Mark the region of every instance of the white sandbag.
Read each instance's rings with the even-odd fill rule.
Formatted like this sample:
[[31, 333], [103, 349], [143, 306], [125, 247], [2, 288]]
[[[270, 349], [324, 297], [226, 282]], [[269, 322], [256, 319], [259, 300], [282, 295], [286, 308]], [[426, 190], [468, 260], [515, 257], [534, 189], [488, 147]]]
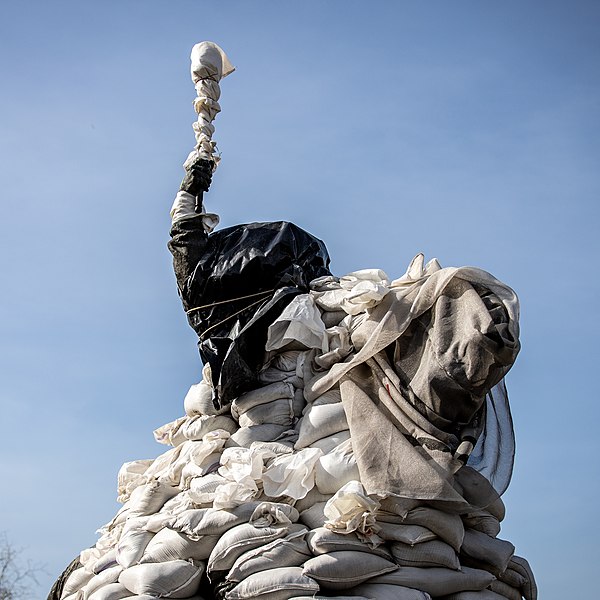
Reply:
[[142, 557], [139, 561], [140, 564], [149, 563], [167, 562], [180, 559], [185, 560], [192, 559], [196, 561], [206, 560], [209, 556], [221, 535], [199, 536], [193, 540], [184, 534], [175, 531], [168, 528], [165, 528], [154, 535], [146, 547]]
[[293, 398], [283, 398], [259, 405], [249, 409], [239, 416], [239, 427], [247, 427], [269, 423], [291, 427], [294, 421], [294, 417]]
[[178, 514], [184, 511], [201, 507], [189, 493], [189, 489], [181, 492], [176, 496], [167, 501], [161, 510], [159, 514]]
[[436, 567], [422, 568], [418, 567], [402, 566], [401, 568], [393, 572], [372, 579], [369, 583], [378, 584], [387, 584], [411, 587], [424, 591], [434, 597], [444, 596], [451, 593], [470, 590], [482, 590], [488, 587], [494, 580], [494, 576], [485, 570], [475, 569], [463, 566], [458, 570]]
[[119, 577], [123, 570], [121, 566], [117, 565], [117, 566], [107, 569], [91, 578], [87, 584], [81, 588], [80, 592], [81, 600], [88, 600], [91, 595], [96, 591], [105, 586], [118, 581]]
[[379, 507], [379, 503], [368, 496], [359, 481], [351, 481], [342, 487], [325, 505], [324, 514], [327, 519], [325, 526], [334, 531], [342, 533], [349, 533], [353, 531], [358, 531], [366, 535], [370, 535], [377, 530], [375, 522], [375, 513]]
[[318, 309], [315, 304], [314, 299], [308, 294], [302, 294], [295, 297], [284, 309], [281, 314], [268, 328], [267, 339], [265, 346], [266, 352], [285, 349], [292, 350], [300, 350], [316, 348], [326, 351], [326, 345], [325, 327]]
[[256, 527], [284, 526], [288, 526], [298, 521], [299, 514], [296, 508], [288, 504], [272, 502], [261, 502], [255, 509], [248, 522]]
[[168, 598], [188, 598], [197, 592], [204, 569], [203, 563], [194, 564], [181, 560], [177, 560], [164, 563], [152, 563], [133, 566], [123, 571], [119, 577], [119, 582], [134, 594], [140, 595], [145, 594]]
[[65, 598], [75, 593], [90, 581], [94, 574], [84, 567], [79, 567], [70, 573], [64, 584], [61, 598]]
[[329, 404], [335, 404], [341, 402], [341, 393], [338, 386], [338, 388], [333, 388], [327, 391], [315, 399], [305, 408], [304, 413], [308, 410], [309, 406], [317, 406]]
[[149, 515], [158, 512], [168, 499], [178, 494], [180, 490], [168, 484], [154, 480], [149, 482], [134, 489], [128, 501], [117, 514], [112, 524], [116, 524], [122, 522], [127, 518]]
[[347, 429], [341, 431], [323, 438], [312, 443], [310, 445], [311, 448], [318, 448], [322, 450], [324, 454], [331, 452], [334, 448], [338, 446], [342, 443], [350, 439], [350, 431]]
[[412, 546], [401, 542], [392, 542], [390, 546], [395, 562], [401, 566], [424, 567], [443, 567], [456, 570], [460, 570], [460, 565], [458, 557], [454, 549], [448, 544], [440, 540], [430, 540], [432, 541], [423, 542]]
[[263, 441], [255, 442], [249, 447], [253, 450], [257, 449], [260, 450], [267, 450], [272, 453], [276, 456], [282, 454], [289, 454], [293, 453], [293, 443], [285, 440], [274, 442], [267, 442]]
[[307, 494], [304, 498], [297, 500], [294, 505], [300, 514], [301, 513], [312, 506], [316, 503], [325, 503], [331, 498], [333, 494], [321, 494], [316, 487], [313, 487]]
[[108, 568], [113, 567], [117, 565], [116, 548], [113, 548], [101, 556], [95, 563], [92, 567], [92, 573], [97, 574]]
[[315, 529], [319, 527], [323, 527], [325, 524], [326, 518], [324, 514], [324, 510], [327, 502], [317, 502], [300, 513], [300, 522], [305, 524], [310, 529]]
[[219, 429], [224, 430], [231, 434], [235, 432], [238, 427], [236, 423], [230, 416], [224, 415], [196, 415], [186, 420], [181, 429], [183, 437], [188, 440], [200, 440], [209, 432]]
[[[227, 510], [216, 510], [211, 508], [190, 510], [180, 514], [171, 517], [158, 523], [159, 528], [167, 526], [173, 529], [189, 536], [214, 535], [219, 535], [237, 525], [248, 522], [259, 502], [249, 502], [249, 503]], [[149, 528], [150, 522], [147, 527]]]
[[230, 408], [228, 404], [220, 409], [215, 408], [212, 398], [213, 394], [212, 387], [204, 380], [199, 383], [191, 386], [184, 399], [184, 408], [185, 412], [188, 416], [203, 415], [217, 415], [229, 412]]
[[155, 533], [145, 530], [149, 520], [149, 516], [141, 517], [129, 518], [126, 523], [125, 527], [117, 545], [116, 554], [116, 560], [124, 569], [132, 566], [138, 563], [144, 552], [148, 544], [153, 537]]
[[277, 441], [289, 428], [285, 426], [273, 424], [263, 424], [249, 427], [242, 427], [236, 431], [226, 443], [226, 447], [244, 447], [249, 448], [253, 443], [261, 441]]
[[371, 598], [377, 600], [431, 600], [431, 596], [425, 592], [412, 588], [394, 585], [382, 584], [374, 584], [369, 582], [360, 585], [353, 589], [348, 591], [349, 594]]
[[231, 590], [225, 594], [225, 600], [287, 600], [300, 594], [314, 595], [319, 589], [319, 585], [312, 579], [304, 575], [301, 567], [284, 567], [282, 568], [275, 568], [253, 574], [246, 578]]
[[478, 561], [492, 566], [495, 572], [503, 573], [508, 566], [510, 561], [514, 554], [515, 548], [513, 544], [507, 541], [491, 537], [478, 531], [470, 529], [465, 531], [464, 540], [461, 549], [461, 555], [465, 555]]
[[89, 595], [89, 600], [121, 600], [131, 596], [131, 592], [124, 586], [117, 582], [115, 583], [109, 584], [99, 589], [90, 596]]
[[383, 523], [378, 521], [379, 528], [377, 535], [386, 541], [398, 541], [412, 546], [413, 545], [437, 539], [438, 536], [425, 527], [417, 525], [411, 525], [391, 523]]
[[314, 466], [322, 454], [321, 450], [313, 448], [305, 448], [293, 454], [287, 454], [276, 457], [262, 475], [263, 487], [265, 494], [272, 497], [288, 496], [295, 499], [303, 498], [314, 486]]
[[353, 453], [351, 440], [349, 439], [341, 444], [325, 455], [320, 457], [315, 466], [315, 484], [319, 491], [324, 494], [335, 494], [338, 490], [351, 481], [356, 480], [360, 480], [360, 475], [356, 461]]
[[189, 459], [181, 471], [181, 475], [180, 479], [179, 488], [183, 490], [188, 489], [193, 479], [201, 477], [214, 471], [220, 463], [221, 457], [221, 451], [219, 450], [206, 456], [204, 455], [204, 451], [202, 450], [201, 455], [197, 460], [190, 452]]
[[267, 385], [275, 383], [286, 383], [291, 385], [295, 388], [302, 388], [304, 385], [304, 381], [302, 376], [298, 375], [297, 371], [283, 371], [274, 367], [268, 367], [259, 373], [259, 380], [263, 385]]
[[128, 500], [132, 491], [137, 487], [147, 482], [144, 476], [145, 472], [153, 462], [153, 459], [146, 459], [142, 460], [130, 461], [123, 464], [120, 469], [117, 476], [118, 494], [117, 501], [123, 503]]
[[156, 441], [161, 444], [170, 445], [175, 447], [184, 442], [186, 439], [182, 431], [182, 427], [189, 419], [189, 417], [185, 416], [168, 423], [154, 430], [153, 434]]
[[290, 399], [294, 397], [294, 388], [292, 384], [284, 382], [277, 382], [250, 391], [237, 398], [232, 402], [231, 409], [231, 413], [234, 418], [239, 420], [240, 415], [253, 408], [260, 405], [269, 403], [279, 399], [286, 398]]
[[464, 526], [459, 515], [454, 514], [423, 506], [419, 506], [409, 511], [403, 523], [424, 526], [440, 537], [444, 541], [457, 551], [459, 550], [462, 544], [464, 536]]
[[208, 562], [208, 572], [229, 570], [237, 559], [245, 552], [268, 543], [276, 539], [284, 537], [288, 534], [288, 527], [284, 526], [258, 528], [253, 525], [247, 523], [235, 527], [226, 532], [220, 539], [211, 553]]
[[366, 552], [380, 556], [388, 560], [393, 561], [391, 554], [383, 545], [376, 547], [360, 539], [356, 533], [340, 534], [332, 531], [324, 527], [320, 527], [308, 532], [307, 539], [308, 545], [313, 555], [317, 556], [323, 554], [340, 551]]
[[308, 447], [318, 440], [349, 428], [342, 403], [331, 404], [315, 406], [311, 405], [299, 421], [296, 427], [299, 437], [295, 445], [297, 449]]
[[232, 447], [224, 450], [221, 457], [221, 465], [218, 470], [218, 473], [227, 480], [241, 484], [247, 487], [257, 489], [257, 482], [262, 481], [265, 460], [274, 457], [274, 454], [266, 450], [261, 450], [255, 446], [251, 448]]
[[299, 566], [312, 557], [305, 538], [308, 530], [304, 529], [293, 532], [282, 538], [276, 539], [269, 543], [245, 552], [238, 557], [226, 576], [227, 581], [240, 582], [253, 574], [276, 568], [291, 567]]
[[329, 589], [340, 590], [346, 590], [354, 587], [373, 577], [396, 570], [398, 566], [385, 558], [369, 553], [353, 551], [337, 551], [315, 557], [309, 560], [304, 564], [303, 573], [319, 582], [323, 586]]
[[208, 504], [212, 505], [217, 487], [227, 482], [225, 478], [217, 473], [210, 473], [200, 477], [193, 478], [190, 482], [188, 493], [191, 499], [198, 504]]

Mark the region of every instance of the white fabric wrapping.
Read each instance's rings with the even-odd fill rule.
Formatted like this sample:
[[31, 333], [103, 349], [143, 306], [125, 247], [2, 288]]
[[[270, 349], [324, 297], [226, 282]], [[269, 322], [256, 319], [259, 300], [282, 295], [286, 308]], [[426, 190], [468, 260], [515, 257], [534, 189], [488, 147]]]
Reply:
[[325, 505], [324, 514], [327, 519], [325, 526], [330, 529], [342, 533], [357, 531], [366, 535], [371, 535], [377, 531], [377, 527], [375, 523], [375, 513], [379, 506], [378, 502], [367, 496], [361, 483], [357, 481], [351, 481], [341, 488]]
[[302, 499], [314, 486], [314, 465], [322, 454], [321, 449], [311, 448], [306, 448], [298, 452], [277, 457], [265, 471], [263, 475], [263, 488], [266, 494], [271, 497], [288, 496], [295, 499]]

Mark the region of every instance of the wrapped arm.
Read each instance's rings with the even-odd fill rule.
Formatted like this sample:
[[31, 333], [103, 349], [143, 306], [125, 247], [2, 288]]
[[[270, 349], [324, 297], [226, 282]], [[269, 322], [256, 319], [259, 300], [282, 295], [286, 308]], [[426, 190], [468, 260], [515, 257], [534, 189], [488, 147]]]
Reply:
[[203, 204], [203, 193], [209, 191], [214, 165], [213, 161], [199, 158], [186, 169], [186, 173], [171, 209], [172, 226], [170, 231], [171, 239], [168, 246], [173, 256], [173, 264], [179, 291], [185, 310], [189, 310], [190, 289], [189, 291], [190, 278], [206, 250], [208, 235], [218, 224], [219, 220], [217, 214], [205, 212]]

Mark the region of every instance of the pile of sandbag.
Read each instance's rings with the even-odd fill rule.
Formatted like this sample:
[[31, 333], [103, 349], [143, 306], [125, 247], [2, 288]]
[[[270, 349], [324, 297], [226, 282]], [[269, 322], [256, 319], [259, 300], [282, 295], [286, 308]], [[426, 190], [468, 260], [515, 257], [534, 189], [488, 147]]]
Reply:
[[[169, 598], [244, 600], [277, 600], [319, 598], [394, 600], [440, 599], [453, 600], [536, 600], [535, 581], [525, 560], [514, 555], [514, 545], [497, 537], [505, 509], [500, 499], [487, 506], [458, 511], [422, 499], [368, 494], [362, 483], [338, 383], [319, 393], [304, 394], [306, 384], [357, 353], [352, 335], [394, 286], [381, 271], [372, 270], [317, 282], [312, 293], [297, 296], [270, 328], [265, 351], [265, 366], [260, 374], [261, 387], [247, 392], [219, 411], [213, 406], [210, 370], [205, 368], [202, 382], [191, 387], [184, 401], [185, 415], [155, 430], [155, 439], [172, 447], [154, 460], [137, 460], [124, 464], [118, 475], [118, 500], [124, 504], [112, 521], [100, 529], [101, 536], [95, 546], [80, 553], [80, 566], [65, 579], [61, 600], [103, 600]], [[440, 267], [431, 263], [419, 271], [415, 280]]]

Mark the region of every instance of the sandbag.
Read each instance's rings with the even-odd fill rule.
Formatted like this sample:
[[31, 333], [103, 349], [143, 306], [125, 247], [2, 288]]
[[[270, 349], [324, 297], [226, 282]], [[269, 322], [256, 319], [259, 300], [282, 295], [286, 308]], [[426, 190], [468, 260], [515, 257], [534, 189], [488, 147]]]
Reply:
[[307, 529], [288, 534], [286, 537], [274, 540], [257, 548], [247, 551], [238, 557], [226, 576], [227, 581], [240, 582], [253, 574], [276, 568], [296, 567], [301, 565], [312, 556], [305, 540]]
[[303, 573], [302, 567], [285, 567], [271, 569], [253, 574], [242, 581], [225, 595], [225, 600], [286, 600], [302, 594], [314, 595], [319, 589], [317, 582]]
[[294, 419], [293, 398], [282, 398], [249, 409], [240, 415], [239, 420], [240, 427], [249, 427], [269, 423], [291, 427]]
[[312, 553], [316, 556], [333, 552], [341, 551], [365, 552], [383, 557], [390, 561], [394, 560], [385, 546], [374, 547], [361, 540], [356, 533], [340, 534], [332, 531], [324, 527], [320, 527], [308, 532], [307, 539], [308, 545]]
[[189, 420], [189, 417], [184, 416], [166, 424], [154, 430], [153, 434], [156, 441], [161, 444], [170, 445], [174, 447], [179, 445], [184, 442], [185, 442], [186, 438], [183, 434], [182, 429], [183, 425]]
[[379, 523], [380, 528], [376, 534], [383, 539], [390, 542], [397, 541], [411, 546], [417, 544], [437, 539], [438, 536], [425, 527], [418, 525], [411, 525], [391, 523]]
[[113, 567], [117, 565], [117, 552], [115, 547], [101, 556], [93, 565], [91, 570], [94, 574], [98, 574], [108, 568]]
[[464, 526], [459, 515], [450, 513], [424, 506], [419, 506], [409, 511], [403, 522], [406, 524], [420, 525], [429, 529], [457, 551], [461, 548], [464, 536]]
[[263, 424], [247, 427], [240, 427], [235, 433], [231, 435], [230, 439], [226, 442], [225, 447], [242, 447], [249, 448], [253, 443], [263, 441], [275, 441], [283, 435], [289, 428], [289, 426], [273, 424]]
[[324, 526], [327, 519], [324, 513], [326, 502], [318, 502], [300, 513], [300, 522], [304, 523], [309, 529], [315, 529]]
[[488, 589], [478, 591], [467, 591], [455, 593], [440, 597], [440, 600], [506, 600], [506, 598]]
[[499, 520], [488, 512], [484, 510], [480, 510], [461, 516], [466, 529], [471, 529], [479, 531], [491, 537], [496, 537], [499, 533], [501, 528]]
[[364, 552], [352, 551], [338, 551], [318, 556], [309, 560], [304, 564], [303, 573], [314, 579], [326, 588], [336, 590], [346, 590], [362, 583], [373, 577], [396, 570], [398, 566], [392, 562], [380, 556]]
[[431, 596], [425, 592], [415, 589], [396, 585], [382, 584], [364, 583], [349, 591], [350, 594], [377, 600], [431, 600]]
[[90, 596], [89, 595], [89, 600], [121, 600], [131, 596], [131, 592], [126, 587], [120, 583], [116, 582], [116, 583], [109, 584], [99, 589]]
[[191, 386], [184, 399], [184, 408], [186, 415], [190, 416], [201, 415], [217, 415], [229, 412], [230, 406], [226, 405], [219, 409], [216, 409], [212, 401], [213, 392], [212, 387], [204, 380], [199, 383]]
[[439, 567], [431, 567], [425, 568], [417, 567], [403, 566], [398, 570], [374, 578], [368, 583], [379, 584], [389, 584], [415, 588], [424, 591], [434, 597], [442, 596], [451, 593], [470, 590], [482, 590], [489, 586], [494, 580], [494, 576], [485, 570], [480, 570], [462, 566], [460, 570], [456, 570]]
[[319, 491], [324, 494], [334, 494], [347, 483], [354, 480], [360, 480], [360, 476], [352, 448], [351, 440], [349, 439], [341, 444], [325, 455], [319, 458], [315, 466], [315, 484]]
[[119, 470], [117, 478], [117, 501], [122, 504], [128, 500], [133, 490], [140, 485], [147, 483], [144, 474], [153, 462], [152, 458], [132, 461], [125, 462]]
[[262, 527], [260, 528], [248, 523], [237, 526], [224, 533], [213, 549], [208, 560], [208, 572], [229, 570], [237, 559], [245, 552], [266, 544], [278, 538], [285, 537], [288, 533], [289, 528], [285, 526], [271, 527]]
[[263, 473], [263, 487], [265, 494], [271, 497], [289, 496], [294, 499], [302, 499], [314, 486], [315, 473], [314, 466], [322, 455], [322, 451], [314, 448], [305, 448], [292, 454], [281, 455], [275, 458]]
[[433, 540], [410, 546], [401, 542], [394, 542], [390, 545], [393, 556], [396, 563], [402, 566], [425, 567], [445, 567], [450, 569], [459, 570], [460, 566], [459, 560], [457, 554], [451, 546], [440, 540]]
[[294, 397], [294, 388], [291, 383], [283, 382], [276, 382], [250, 391], [240, 396], [233, 401], [231, 407], [231, 413], [234, 419], [239, 420], [240, 416], [249, 410], [257, 406], [269, 403], [276, 400], [284, 398], [290, 399]]
[[127, 568], [137, 564], [142, 556], [147, 545], [155, 534], [145, 529], [150, 517], [129, 518], [126, 523], [122, 534], [117, 544], [116, 553], [116, 560], [123, 568]]
[[465, 532], [464, 542], [461, 548], [461, 554], [491, 566], [495, 572], [501, 573], [505, 571], [514, 553], [515, 549], [513, 544], [507, 541], [497, 538], [493, 538], [483, 533], [468, 528]]
[[[232, 509], [226, 510], [218, 510], [210, 508], [189, 510], [179, 515], [175, 515], [162, 520], [157, 519], [157, 525], [160, 529], [166, 526], [189, 536], [214, 535], [220, 535], [235, 526], [248, 521], [259, 502], [250, 502]], [[151, 526], [150, 521], [147, 528]]]
[[510, 600], [522, 600], [522, 595], [519, 589], [513, 587], [499, 580], [496, 580], [490, 583], [489, 589], [494, 592]]
[[154, 536], [147, 545], [141, 559], [139, 560], [140, 564], [149, 563], [167, 562], [180, 559], [185, 560], [192, 559], [198, 561], [207, 559], [220, 538], [220, 535], [205, 535], [193, 540], [186, 535], [168, 528], [165, 528], [154, 535]]
[[302, 513], [303, 511], [308, 509], [317, 503], [325, 503], [331, 498], [333, 494], [321, 494], [316, 487], [313, 487], [307, 494], [305, 497], [297, 500], [294, 505], [298, 512]]
[[185, 439], [193, 441], [200, 440], [209, 432], [219, 429], [224, 430], [231, 434], [237, 430], [238, 426], [234, 419], [226, 415], [196, 415], [186, 420], [181, 429], [182, 435]]
[[217, 487], [227, 482], [227, 480], [222, 476], [216, 473], [210, 473], [200, 477], [198, 477], [191, 479], [188, 494], [193, 501], [198, 504], [208, 504], [212, 505]]
[[316, 406], [311, 405], [297, 425], [297, 429], [299, 436], [295, 446], [296, 450], [309, 446], [314, 442], [318, 440], [349, 428], [342, 403], [336, 403]]
[[344, 430], [315, 441], [311, 443], [309, 447], [314, 448], [318, 448], [322, 450], [324, 454], [331, 452], [335, 448], [344, 442], [350, 439], [350, 432], [348, 429], [344, 429]]
[[204, 564], [200, 562], [195, 564], [182, 560], [176, 560], [168, 562], [136, 565], [124, 570], [119, 577], [119, 582], [134, 594], [145, 594], [168, 598], [188, 598], [197, 592], [204, 569]]
[[88, 583], [93, 578], [94, 574], [84, 567], [80, 567], [71, 572], [71, 573], [66, 580], [63, 587], [61, 598], [65, 598], [76, 592]]
[[122, 566], [118, 565], [117, 566], [107, 569], [101, 573], [94, 576], [89, 581], [80, 591], [81, 600], [87, 600], [96, 591], [105, 586], [118, 581], [119, 577], [123, 570]]

